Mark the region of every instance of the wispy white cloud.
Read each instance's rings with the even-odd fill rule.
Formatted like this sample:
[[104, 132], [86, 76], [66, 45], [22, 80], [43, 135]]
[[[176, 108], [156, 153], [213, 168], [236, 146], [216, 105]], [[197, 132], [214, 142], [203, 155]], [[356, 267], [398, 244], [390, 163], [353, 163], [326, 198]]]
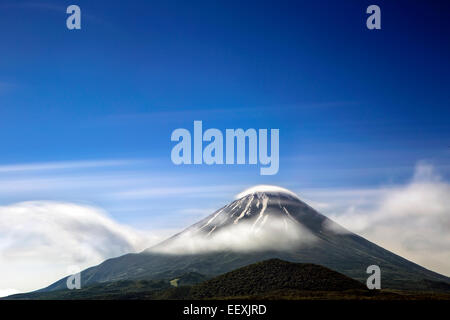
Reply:
[[20, 293], [20, 291], [15, 289], [7, 288], [9, 289], [0, 289], [0, 298], [3, 297], [5, 297], [11, 295]]
[[[402, 186], [367, 190], [347, 190], [327, 191], [328, 205], [323, 211], [330, 217], [348, 229], [359, 234], [376, 243], [402, 256], [431, 269], [450, 276], [450, 184], [441, 180], [434, 172], [432, 166], [424, 164], [419, 164], [410, 183]], [[346, 199], [339, 199], [343, 194]]]
[[[180, 176], [177, 172], [169, 171], [157, 158], [150, 159], [112, 159], [77, 161], [14, 164], [0, 165], [0, 204], [6, 204], [32, 200], [49, 200], [71, 202], [81, 202], [100, 206], [112, 213], [118, 220], [131, 225], [146, 225], [152, 228], [183, 228], [185, 224], [193, 222], [194, 215], [182, 214], [180, 210], [192, 208], [209, 208], [222, 205], [231, 198], [237, 191], [242, 190], [241, 186], [224, 183], [220, 185], [211, 184], [211, 177], [205, 178], [193, 173]], [[166, 201], [170, 198], [176, 198], [176, 201]], [[196, 217], [201, 218], [200, 212]]]
[[222, 192], [231, 192], [236, 190], [236, 185], [207, 185], [203, 186], [194, 186], [172, 187], [160, 187], [137, 189], [133, 190], [129, 190], [112, 194], [112, 196], [124, 199], [135, 199], [150, 198], [159, 197], [157, 198], [172, 196], [176, 195], [204, 197], [221, 195]]
[[28, 171], [48, 171], [68, 169], [96, 168], [102, 167], [106, 167], [121, 166], [130, 165], [142, 162], [142, 160], [122, 160], [103, 160], [81, 161], [52, 162], [40, 163], [15, 164], [7, 165], [0, 165], [0, 173], [6, 173]]
[[357, 206], [358, 208], [372, 209], [380, 202], [382, 198], [401, 187], [399, 184], [395, 186], [385, 186], [377, 188], [363, 188], [359, 189], [343, 188], [327, 188], [307, 189], [303, 189], [297, 192], [302, 200], [306, 202], [313, 207], [318, 210], [329, 215], [335, 215], [347, 210], [348, 208]]
[[131, 252], [140, 251], [162, 240], [157, 236], [148, 234], [118, 223], [109, 217], [104, 211], [94, 207], [71, 203], [39, 201], [18, 203], [7, 206], [0, 207], [0, 289], [15, 288], [21, 291], [34, 290], [45, 286], [68, 274], [67, 268], [74, 265], [82, 269], [99, 263], [108, 258]]
[[210, 234], [199, 233], [198, 230], [187, 230], [179, 236], [164, 244], [151, 249], [151, 251], [169, 254], [196, 254], [210, 252], [227, 250], [241, 252], [268, 250], [288, 250], [292, 248], [308, 245], [317, 240], [315, 236], [298, 223], [296, 223], [289, 219], [265, 216], [269, 217], [263, 221], [262, 225], [255, 228], [254, 222], [242, 222], [221, 228], [217, 231]]

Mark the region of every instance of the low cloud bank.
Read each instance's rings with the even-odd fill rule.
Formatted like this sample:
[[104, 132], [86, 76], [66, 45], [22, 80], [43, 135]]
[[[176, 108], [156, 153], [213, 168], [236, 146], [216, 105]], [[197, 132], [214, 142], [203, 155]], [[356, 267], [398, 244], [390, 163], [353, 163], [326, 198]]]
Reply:
[[5, 295], [11, 292], [34, 290], [43, 287], [60, 278], [67, 275], [69, 266], [76, 266], [81, 269], [97, 264], [106, 259], [127, 253], [143, 250], [155, 240], [131, 228], [122, 225], [114, 221], [98, 208], [70, 203], [38, 201], [20, 203], [0, 207], [0, 294]]
[[20, 291], [15, 289], [0, 289], [0, 298], [3, 297], [5, 297], [11, 295], [20, 293]]
[[342, 213], [328, 214], [331, 218], [350, 230], [357, 233], [382, 246], [421, 265], [446, 275], [450, 277], [450, 184], [442, 180], [434, 171], [431, 165], [421, 164], [416, 167], [414, 176], [410, 183], [404, 186], [391, 189], [375, 200], [371, 208], [361, 208], [357, 205], [349, 206], [347, 210]]
[[253, 221], [247, 222], [243, 221], [236, 224], [232, 224], [207, 234], [193, 230], [187, 230], [167, 243], [152, 249], [151, 251], [169, 254], [193, 254], [220, 251], [233, 251], [242, 252], [272, 250], [287, 250], [297, 246], [307, 245], [316, 240], [316, 237], [305, 228], [296, 222], [286, 218], [278, 218], [267, 216], [267, 219], [256, 228]]

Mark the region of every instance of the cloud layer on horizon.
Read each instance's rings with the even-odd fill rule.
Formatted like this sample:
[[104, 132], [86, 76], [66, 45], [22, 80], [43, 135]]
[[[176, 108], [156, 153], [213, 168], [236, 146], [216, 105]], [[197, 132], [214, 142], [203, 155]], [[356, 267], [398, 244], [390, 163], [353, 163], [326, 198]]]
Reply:
[[333, 209], [331, 204], [323, 211], [331, 218], [353, 232], [357, 233], [381, 246], [434, 271], [450, 276], [450, 184], [441, 180], [435, 173], [432, 166], [420, 163], [416, 168], [413, 179], [407, 185], [385, 189], [378, 193], [373, 193], [372, 203], [367, 199], [359, 203], [356, 196], [354, 204], [350, 201], [346, 209]]
[[52, 282], [66, 275], [69, 267], [74, 266], [81, 269], [97, 264], [106, 259], [127, 253], [140, 251], [159, 240], [159, 237], [153, 237], [118, 223], [106, 215], [104, 211], [94, 207], [70, 203], [43, 201], [17, 203], [0, 207], [0, 288], [6, 292], [34, 290], [48, 285]]

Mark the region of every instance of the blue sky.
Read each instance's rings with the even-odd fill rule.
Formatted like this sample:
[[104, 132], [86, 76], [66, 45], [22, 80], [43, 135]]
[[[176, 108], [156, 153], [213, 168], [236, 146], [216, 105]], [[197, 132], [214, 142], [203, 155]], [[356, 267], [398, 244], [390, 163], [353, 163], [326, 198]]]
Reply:
[[[235, 194], [254, 184], [276, 184], [298, 191], [316, 189], [369, 189], [408, 183], [418, 162], [427, 162], [433, 165], [445, 181], [450, 177], [449, 38], [448, 5], [437, 2], [377, 2], [382, 11], [382, 30], [370, 31], [365, 28], [367, 1], [316, 2], [296, 1], [196, 1], [189, 3], [182, 1], [3, 1], [0, 5], [0, 151], [1, 205], [41, 199], [87, 203], [104, 208], [117, 220], [133, 225], [179, 228], [229, 201]], [[280, 170], [276, 176], [260, 176], [257, 166], [174, 166], [170, 159], [170, 132], [181, 127], [192, 130], [193, 120], [202, 120], [205, 128], [280, 128]], [[65, 8], [71, 4], [80, 5], [82, 12], [82, 31], [68, 31], [65, 26]]]
[[[68, 274], [67, 266], [88, 267], [125, 252], [142, 250], [218, 209], [248, 187], [258, 184], [272, 184], [291, 189], [310, 205], [355, 232], [388, 249], [433, 270], [450, 276], [450, 198], [450, 43], [449, 1], [132, 1], [102, 1], [0, 0], [0, 275], [0, 296], [40, 288]], [[280, 129], [280, 172], [271, 176], [260, 176], [260, 167], [247, 165], [177, 166], [171, 162], [171, 132], [179, 127], [193, 130], [193, 120], [202, 120], [204, 128]], [[66, 28], [66, 8], [74, 3], [82, 7], [82, 30], [70, 31]], [[381, 30], [366, 29], [366, 8], [374, 3], [381, 7]]]

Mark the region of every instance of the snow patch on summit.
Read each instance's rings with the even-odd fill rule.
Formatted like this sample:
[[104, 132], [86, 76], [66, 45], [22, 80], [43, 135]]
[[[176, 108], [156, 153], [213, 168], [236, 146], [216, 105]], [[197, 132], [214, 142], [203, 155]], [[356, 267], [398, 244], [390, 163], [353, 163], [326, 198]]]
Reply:
[[240, 193], [236, 196], [236, 199], [240, 199], [249, 195], [261, 193], [274, 194], [284, 194], [288, 195], [297, 199], [299, 199], [299, 197], [293, 192], [287, 189], [278, 186], [270, 185], [258, 185], [247, 189]]
[[234, 224], [236, 224], [239, 220], [243, 218], [250, 208], [251, 203], [252, 204], [254, 197], [254, 195], [252, 195], [248, 201], [246, 206], [245, 208], [240, 215], [240, 216], [235, 219]]

